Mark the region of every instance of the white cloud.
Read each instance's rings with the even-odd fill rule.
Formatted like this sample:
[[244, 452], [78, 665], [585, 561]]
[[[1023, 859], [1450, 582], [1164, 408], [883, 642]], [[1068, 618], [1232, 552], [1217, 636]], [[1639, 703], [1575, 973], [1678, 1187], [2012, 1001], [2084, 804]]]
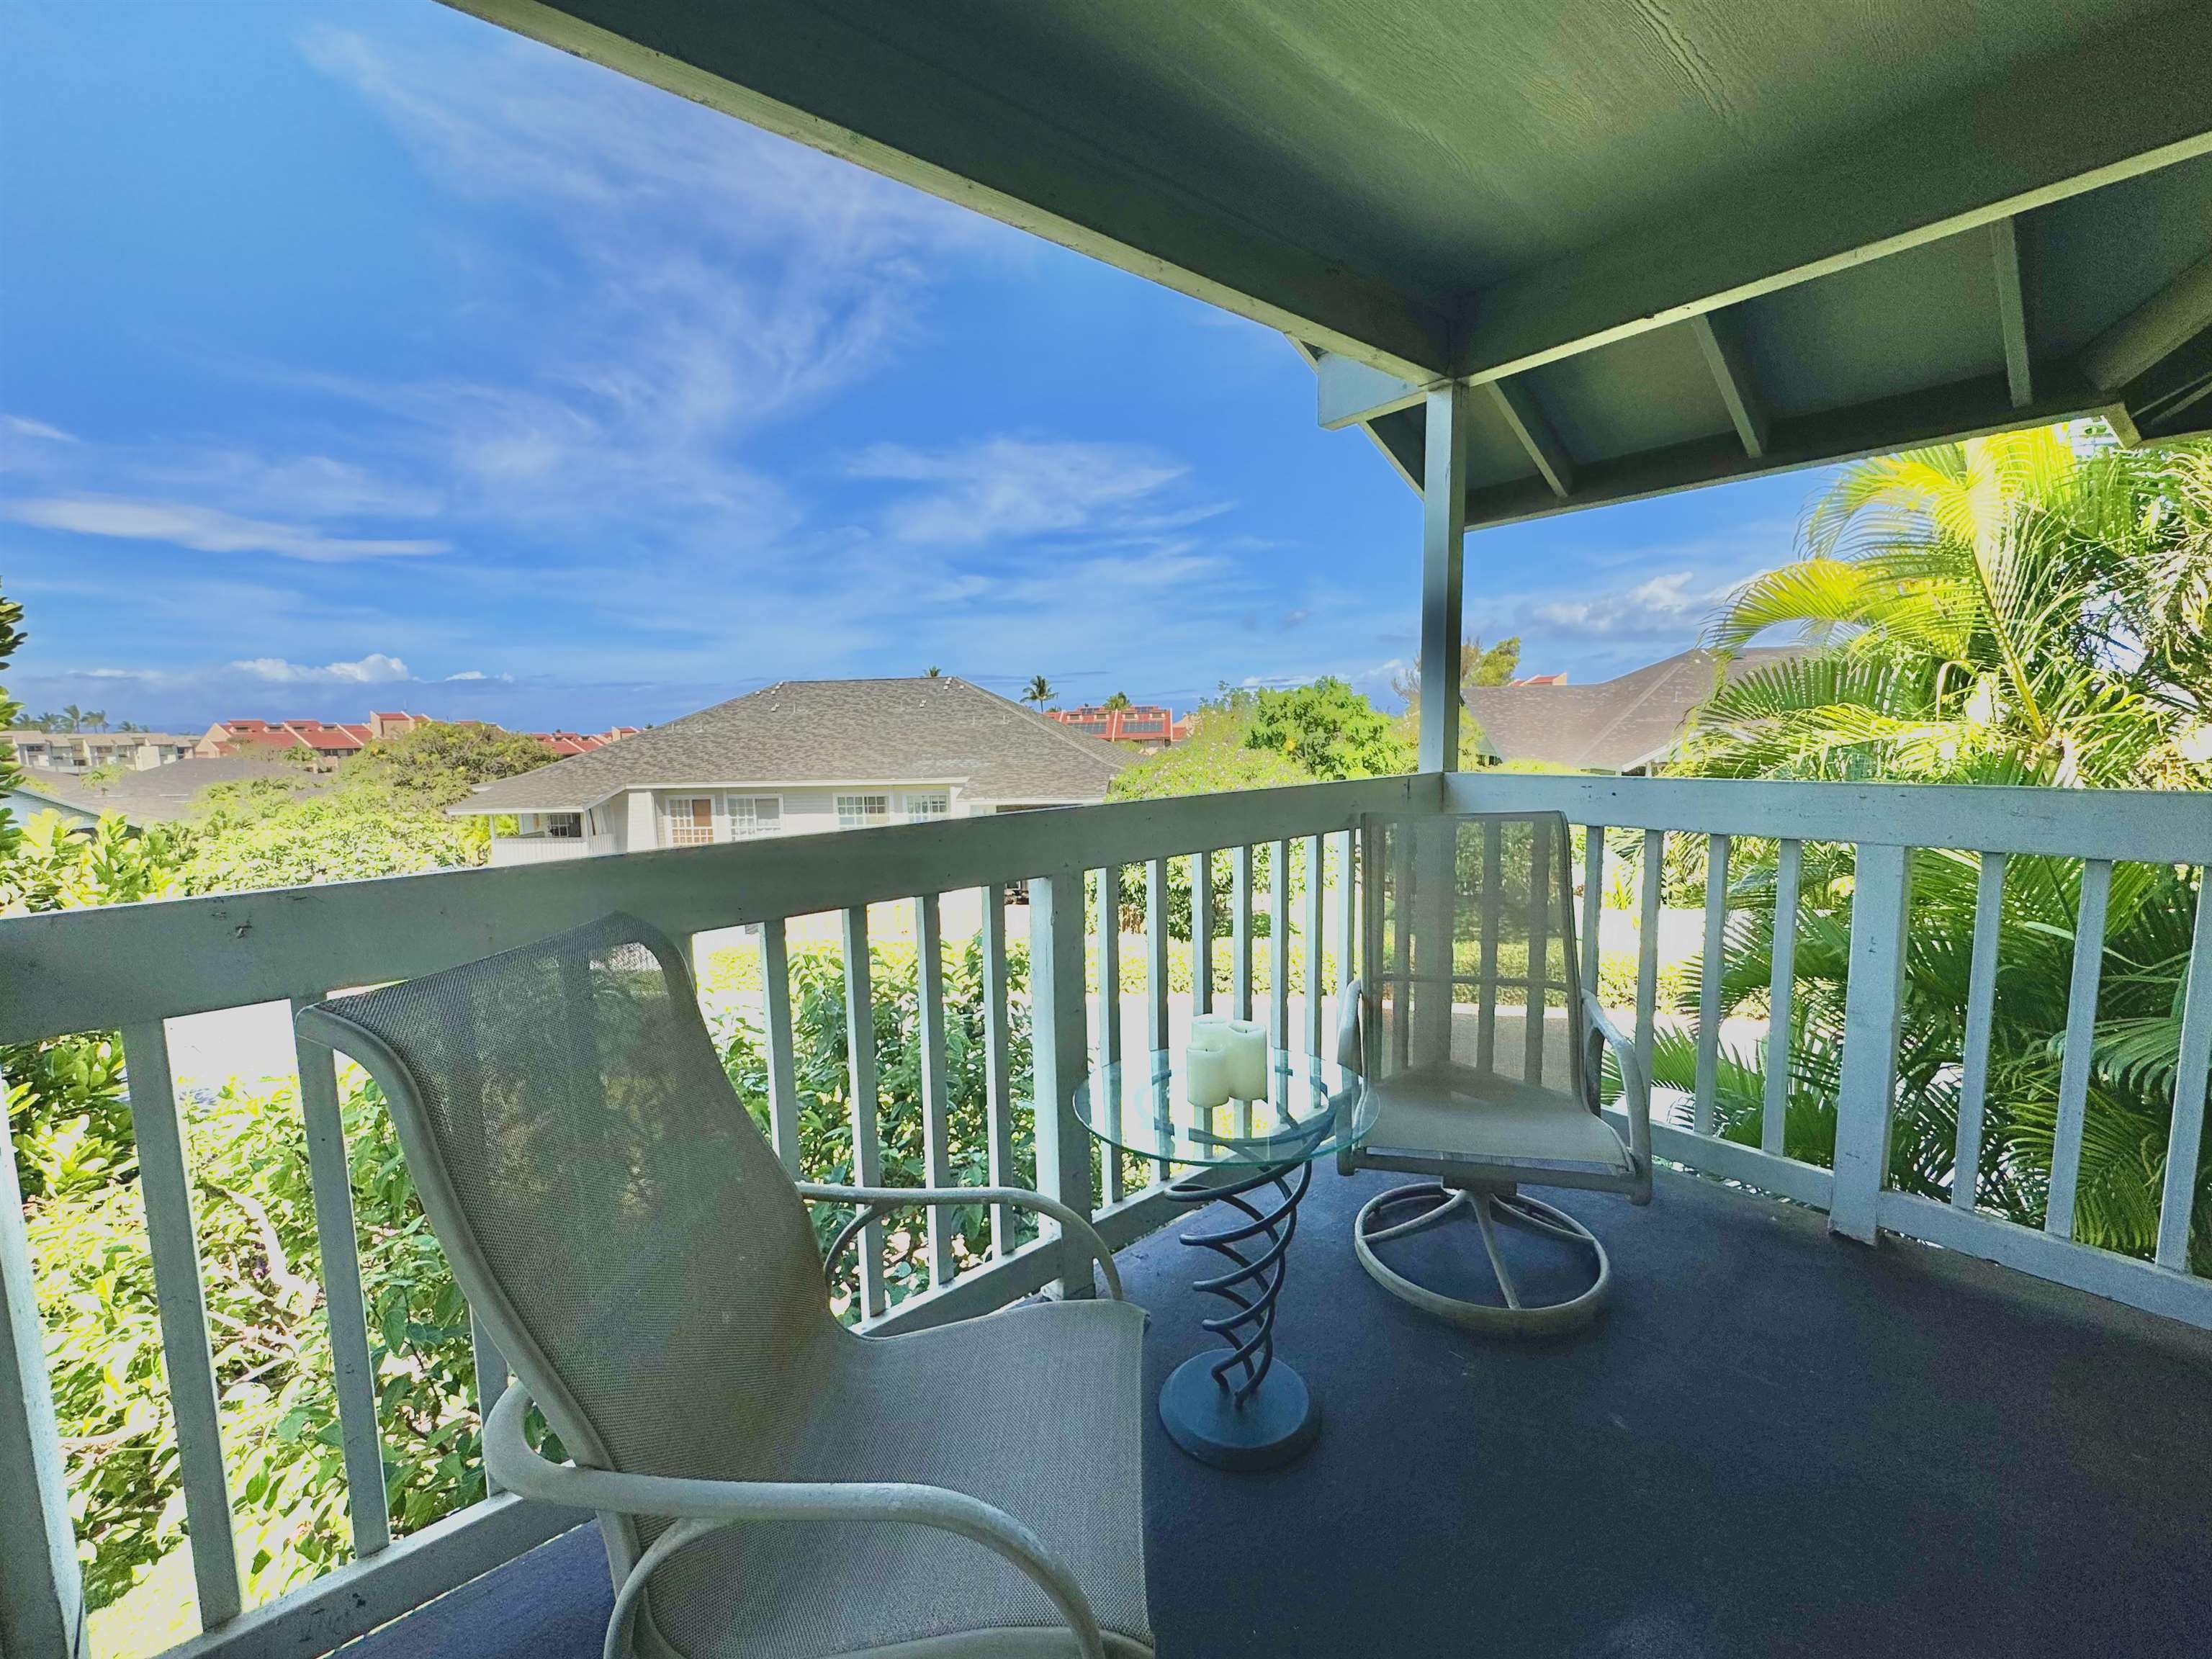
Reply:
[[1030, 441], [1000, 437], [963, 447], [928, 451], [893, 445], [874, 445], [857, 456], [848, 469], [854, 477], [930, 486], [900, 501], [886, 515], [888, 531], [900, 540], [923, 544], [970, 544], [1040, 534], [1103, 529], [1121, 533], [1164, 532], [1222, 510], [1218, 505], [1168, 514], [1133, 512], [1139, 505], [1188, 474], [1186, 466], [1148, 446], [1128, 444]]
[[48, 423], [27, 417], [11, 416], [0, 416], [0, 428], [15, 436], [52, 442], [72, 443], [78, 441], [73, 435]]
[[215, 553], [262, 551], [295, 559], [324, 562], [434, 555], [447, 551], [451, 544], [435, 539], [362, 538], [330, 535], [312, 526], [248, 519], [224, 511], [178, 501], [138, 499], [108, 494], [33, 498], [0, 505], [0, 515], [31, 526], [106, 538], [165, 542], [198, 551]]
[[268, 657], [234, 661], [229, 668], [258, 679], [286, 684], [374, 684], [406, 681], [413, 678], [404, 660], [382, 653], [371, 653], [358, 659], [313, 666]]
[[1530, 620], [1547, 629], [1585, 635], [1674, 638], [1698, 631], [1729, 592], [1728, 585], [1715, 586], [1689, 569], [1655, 576], [1629, 586], [1595, 592], [1584, 598], [1553, 600], [1531, 605], [1526, 614]]

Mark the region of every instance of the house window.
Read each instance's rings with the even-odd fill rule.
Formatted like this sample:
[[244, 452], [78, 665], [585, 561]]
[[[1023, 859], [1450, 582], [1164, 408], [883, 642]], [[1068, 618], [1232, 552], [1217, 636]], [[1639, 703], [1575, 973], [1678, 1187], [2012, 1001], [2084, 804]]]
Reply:
[[557, 812], [544, 815], [544, 833], [550, 837], [563, 839], [581, 839], [583, 833], [580, 814], [573, 812]]
[[663, 801], [664, 844], [672, 847], [708, 845], [714, 841], [713, 805], [711, 797], [672, 797]]
[[908, 792], [904, 797], [905, 818], [908, 823], [949, 817], [949, 790]]
[[839, 829], [857, 829], [883, 825], [890, 822], [890, 803], [888, 795], [882, 793], [840, 793], [835, 798]]
[[589, 833], [593, 837], [607, 836], [611, 831], [605, 810], [597, 805], [588, 809], [586, 817]]
[[779, 797], [733, 795], [726, 798], [726, 809], [731, 839], [739, 839], [776, 835], [781, 831], [781, 800]]

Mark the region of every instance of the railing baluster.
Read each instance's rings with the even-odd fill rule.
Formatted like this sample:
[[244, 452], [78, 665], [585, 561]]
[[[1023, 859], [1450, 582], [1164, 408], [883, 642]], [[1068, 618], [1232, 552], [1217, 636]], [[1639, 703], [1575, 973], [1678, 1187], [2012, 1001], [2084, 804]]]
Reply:
[[[843, 911], [843, 945], [854, 1184], [877, 1186], [881, 1181], [877, 1060], [866, 907], [855, 905]], [[858, 1255], [862, 1314], [872, 1317], [885, 1310], [886, 1296], [883, 1262], [884, 1235], [880, 1220], [872, 1220], [863, 1228]]]
[[[1098, 872], [1098, 948], [1099, 1018], [1097, 1058], [1101, 1066], [1118, 1063], [1121, 1056], [1119, 924], [1121, 897], [1121, 866], [1109, 863]], [[1118, 1202], [1125, 1195], [1121, 1153], [1113, 1148], [1103, 1148], [1104, 1198], [1109, 1204]]]
[[1878, 1202], [1886, 1181], [1895, 1090], [1911, 890], [1911, 851], [1904, 847], [1865, 845], [1857, 849], [1833, 1167], [1830, 1231], [1872, 1244], [1876, 1239]]
[[[982, 987], [988, 1179], [994, 1187], [1015, 1184], [1010, 1062], [1009, 990], [1004, 886], [995, 884], [985, 889]], [[990, 1206], [992, 1249], [994, 1258], [1004, 1258], [1015, 1248], [1013, 1215], [1004, 1204]]]
[[1147, 1048], [1150, 1052], [1160, 1052], [1170, 1047], [1170, 978], [1167, 886], [1170, 860], [1160, 858], [1152, 860], [1148, 872], [1146, 897], [1147, 1002]]
[[1552, 840], [1540, 826], [1532, 835], [1531, 889], [1528, 922], [1528, 970], [1527, 978], [1522, 1077], [1528, 1084], [1541, 1084], [1544, 1068], [1548, 977], [1550, 884], [1549, 857]]
[[1200, 852], [1190, 856], [1192, 921], [1192, 984], [1194, 1013], [1206, 1014], [1212, 1010], [1212, 953], [1213, 933], [1211, 900], [1212, 852]]
[[[328, 1321], [352, 1542], [356, 1557], [367, 1557], [387, 1547], [391, 1540], [374, 1367], [368, 1344], [353, 1197], [333, 1051], [319, 1044], [295, 1041], [325, 1313]], [[291, 1005], [295, 1014], [318, 998], [295, 998]]]
[[[1031, 883], [1031, 983], [1037, 1190], [1086, 1216], [1092, 1212], [1091, 1138], [1074, 1115], [1073, 1096], [1086, 1080], [1090, 1066], [1085, 983], [1084, 880], [1080, 872], [1065, 872]], [[1088, 1254], [1080, 1246], [1070, 1245], [1065, 1254], [1060, 1281], [1064, 1297], [1086, 1297], [1093, 1291]], [[1055, 1237], [1062, 1230], [1047, 1220], [1044, 1236]]]
[[1704, 955], [1701, 979], [1692, 1127], [1697, 1133], [1711, 1134], [1716, 1124], [1720, 1032], [1727, 917], [1727, 888], [1731, 842], [1729, 835], [1709, 835]]
[[1637, 1001], [1634, 1048], [1646, 1078], [1650, 1075], [1656, 1028], [1659, 930], [1665, 831], [1647, 829], [1644, 842], [1640, 890]]
[[[45, 1336], [7, 1113], [0, 1109], [0, 1648], [39, 1658], [88, 1653], [82, 1578], [70, 1509], [70, 1495], [48, 1371]], [[7, 1098], [8, 1079], [0, 1073], [0, 1102]]]
[[1308, 1054], [1319, 1058], [1323, 1053], [1323, 1000], [1333, 988], [1327, 985], [1323, 918], [1324, 889], [1324, 838], [1316, 834], [1304, 843], [1307, 870], [1303, 942], [1307, 958], [1305, 1021]]
[[2185, 991], [2156, 1255], [2158, 1266], [2185, 1272], [2189, 1266], [2189, 1247], [2204, 1121], [2208, 1065], [2212, 1063], [2212, 870], [2199, 868], [2200, 887]]
[[1802, 872], [1802, 842], [1786, 838], [1778, 843], [1773, 933], [1770, 944], [1771, 965], [1769, 1025], [1760, 1144], [1762, 1151], [1774, 1156], [1784, 1156], [1792, 1046], [1795, 965]]
[[1356, 956], [1357, 920], [1359, 910], [1357, 849], [1360, 838], [1358, 830], [1346, 830], [1343, 839], [1342, 873], [1339, 889], [1340, 902], [1337, 920], [1337, 963], [1334, 985], [1328, 988], [1333, 994], [1338, 993], [1350, 978], [1367, 969]]
[[[1413, 869], [1413, 841], [1408, 824], [1402, 820], [1390, 826], [1395, 906], [1394, 916], [1393, 976], [1398, 1007], [1393, 1022], [1395, 1066], [1402, 1072], [1409, 1064], [1411, 1029], [1416, 1001], [1413, 981], [1411, 905], [1407, 902]], [[1367, 896], [1377, 944], [1381, 935], [1381, 909], [1372, 886]], [[1384, 988], [1377, 986], [1375, 993], [1379, 996]]]
[[801, 1178], [798, 1109], [786, 924], [781, 918], [760, 923], [759, 946], [763, 988], [763, 1025], [772, 1141], [786, 1170], [796, 1178]]
[[[943, 976], [943, 945], [939, 897], [931, 893], [915, 899], [917, 965], [918, 1032], [921, 1048], [925, 1184], [934, 1187], [950, 1187], [953, 1181], [949, 1147], [949, 1095]], [[933, 1205], [927, 1211], [927, 1234], [931, 1285], [940, 1286], [955, 1276], [946, 1206]]]
[[155, 1278], [163, 1358], [176, 1428], [199, 1613], [204, 1629], [220, 1626], [238, 1616], [241, 1604], [232, 1510], [221, 1440], [219, 1413], [181, 1115], [174, 1092], [164, 1026], [155, 1020], [124, 1028], [125, 1072]]
[[1269, 940], [1269, 1036], [1272, 1046], [1279, 1051], [1289, 1048], [1289, 952], [1291, 926], [1289, 896], [1289, 867], [1291, 842], [1279, 840], [1272, 847], [1269, 885], [1270, 936]]
[[1955, 1208], [1972, 1212], [1977, 1205], [2002, 914], [2002, 898], [2008, 855], [2001, 851], [1981, 854], [1961, 1061], [1962, 1071], [1950, 1201]]
[[[1495, 1027], [1500, 896], [1502, 826], [1493, 820], [1484, 824], [1476, 1069], [1486, 1073], [1495, 1070]], [[1443, 913], [1444, 926], [1435, 933], [1445, 941], [1441, 970], [1443, 976], [1443, 998], [1446, 1036], [1445, 1052], [1449, 1054], [1449, 1035], [1456, 995], [1455, 929], [1448, 908]], [[1443, 862], [1436, 875], [1449, 879], [1453, 876], [1455, 859]]]
[[[495, 1338], [471, 1310], [471, 1326], [472, 1368], [480, 1425], [485, 1421], [507, 1387], [510, 1368]], [[496, 1496], [502, 1489], [487, 1468], [485, 1474], [487, 1496]]]
[[1232, 1018], [1248, 1021], [1253, 1017], [1254, 848], [1248, 843], [1237, 846], [1232, 852], [1231, 884], [1232, 972]]
[[1583, 896], [1582, 904], [1581, 973], [1583, 989], [1595, 995], [1600, 983], [1601, 914], [1605, 846], [1605, 828], [1593, 823], [1585, 827]]
[[2057, 1103], [2045, 1231], [2059, 1238], [2071, 1238], [2086, 1119], [2094, 1028], [2112, 864], [2107, 860], [2087, 860], [2081, 873], [2064, 1050]]

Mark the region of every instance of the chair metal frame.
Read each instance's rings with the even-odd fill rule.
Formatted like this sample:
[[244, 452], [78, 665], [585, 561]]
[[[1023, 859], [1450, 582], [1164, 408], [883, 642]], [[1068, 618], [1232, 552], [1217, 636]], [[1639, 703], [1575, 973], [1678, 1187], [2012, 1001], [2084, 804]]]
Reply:
[[[1354, 1251], [1367, 1273], [1392, 1294], [1431, 1314], [1471, 1328], [1524, 1335], [1552, 1334], [1585, 1325], [1599, 1313], [1612, 1287], [1611, 1260], [1595, 1235], [1566, 1212], [1521, 1192], [1528, 1185], [1619, 1192], [1638, 1206], [1650, 1203], [1652, 1188], [1649, 1078], [1637, 1052], [1579, 979], [1570, 869], [1564, 855], [1546, 876], [1559, 884], [1559, 933], [1571, 1009], [1577, 1021], [1572, 1045], [1579, 1093], [1557, 1091], [1607, 1123], [1599, 1096], [1603, 1054], [1610, 1049], [1620, 1070], [1628, 1172], [1623, 1176], [1529, 1159], [1498, 1162], [1453, 1155], [1440, 1147], [1432, 1158], [1373, 1152], [1364, 1145], [1340, 1148], [1337, 1167], [1346, 1176], [1369, 1168], [1415, 1174], [1425, 1179], [1386, 1190], [1364, 1204], [1352, 1225]], [[1370, 1079], [1382, 1076], [1380, 1021], [1384, 826], [1428, 821], [1403, 815], [1370, 815], [1362, 823], [1362, 952], [1368, 971], [1347, 983], [1340, 999], [1339, 1062]], [[1476, 1221], [1504, 1306], [1448, 1296], [1412, 1280], [1381, 1260], [1372, 1247], [1465, 1216]], [[1565, 1302], [1523, 1304], [1498, 1243], [1494, 1226], [1503, 1224], [1569, 1240], [1590, 1252], [1595, 1273], [1590, 1286]], [[1554, 813], [1445, 814], [1451, 824], [1531, 823], [1556, 836], [1562, 854], [1568, 846], [1565, 816]], [[1382, 1226], [1388, 1212], [1415, 1205], [1419, 1212]], [[1410, 962], [1400, 963], [1407, 984], [1414, 984]]]
[[[641, 1597], [654, 1571], [684, 1547], [726, 1527], [744, 1522], [900, 1524], [935, 1528], [973, 1540], [1000, 1554], [1039, 1586], [1067, 1624], [1066, 1652], [1085, 1659], [1152, 1659], [1152, 1650], [1101, 1627], [1075, 1575], [1022, 1521], [1002, 1509], [949, 1487], [915, 1483], [737, 1480], [650, 1475], [611, 1469], [604, 1443], [507, 1297], [466, 1220], [409, 1066], [379, 1034], [344, 1018], [341, 999], [302, 1009], [295, 1018], [299, 1036], [356, 1060], [382, 1089], [426, 1214], [474, 1316], [490, 1334], [515, 1375], [483, 1422], [483, 1449], [487, 1474], [507, 1491], [543, 1502], [596, 1512], [607, 1543], [617, 1591], [602, 1659], [622, 1659], [641, 1651], [654, 1659], [682, 1659], [678, 1650], [654, 1629]], [[934, 1201], [988, 1202], [1036, 1211], [1082, 1240], [1102, 1267], [1110, 1300], [1126, 1302], [1110, 1249], [1087, 1218], [1047, 1196], [1016, 1188], [887, 1188], [792, 1182], [805, 1200], [859, 1206], [855, 1220], [838, 1235], [824, 1262], [825, 1278], [860, 1224], [893, 1207]], [[899, 1644], [895, 1653], [1031, 1659], [1039, 1632], [999, 1629]], [[699, 1018], [690, 968], [671, 939], [643, 922], [627, 917], [631, 939], [650, 951]], [[575, 1461], [556, 1464], [529, 1445], [524, 1425], [534, 1403]], [[635, 1522], [647, 1517], [675, 1521], [650, 1547], [642, 1547]]]

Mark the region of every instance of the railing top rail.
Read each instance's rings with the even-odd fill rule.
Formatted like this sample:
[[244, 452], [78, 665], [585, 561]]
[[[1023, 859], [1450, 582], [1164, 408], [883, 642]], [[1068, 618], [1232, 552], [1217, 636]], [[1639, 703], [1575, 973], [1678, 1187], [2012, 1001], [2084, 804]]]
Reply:
[[2212, 864], [2212, 796], [2203, 793], [2066, 789], [2002, 786], [1897, 785], [1598, 776], [1488, 772], [1449, 775], [1444, 788], [1449, 810], [1462, 811], [1557, 810], [1574, 822], [1622, 828], [1882, 845], [1943, 848], [2167, 864]]
[[0, 1042], [15, 1042], [256, 1004], [434, 972], [621, 909], [678, 934], [1261, 842], [1351, 829], [1365, 812], [1436, 809], [1443, 796], [1439, 776], [1431, 774], [751, 841], [700, 848], [225, 895], [0, 919]]

